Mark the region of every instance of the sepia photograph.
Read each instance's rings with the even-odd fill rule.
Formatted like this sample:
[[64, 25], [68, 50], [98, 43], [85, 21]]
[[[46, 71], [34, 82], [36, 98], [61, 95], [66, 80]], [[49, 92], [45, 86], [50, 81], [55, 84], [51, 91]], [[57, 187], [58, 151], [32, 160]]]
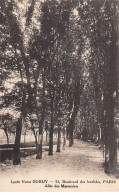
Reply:
[[119, 0], [0, 0], [0, 192], [119, 192]]

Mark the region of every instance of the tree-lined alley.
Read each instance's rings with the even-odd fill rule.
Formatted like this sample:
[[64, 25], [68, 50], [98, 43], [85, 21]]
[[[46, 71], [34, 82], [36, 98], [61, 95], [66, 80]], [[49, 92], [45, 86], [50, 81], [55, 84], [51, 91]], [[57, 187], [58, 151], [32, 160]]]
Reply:
[[8, 0], [4, 1], [0, 0], [0, 56], [1, 60], [0, 69], [0, 92], [0, 115], [1, 129], [3, 129], [6, 135], [8, 144], [9, 140], [8, 134], [13, 133], [15, 137], [13, 164], [17, 165], [21, 163], [20, 156], [20, 140], [23, 129], [32, 130], [35, 136], [37, 153], [36, 159], [42, 159], [42, 147], [44, 130], [49, 134], [49, 149], [48, 154], [53, 155], [53, 141], [54, 134], [58, 134], [57, 143], [57, 152], [61, 152], [61, 137], [63, 137], [63, 147], [65, 150], [65, 144], [68, 139], [70, 148], [73, 145], [75, 137], [84, 141], [97, 143], [103, 148], [105, 156], [104, 169], [106, 173], [112, 173], [117, 171], [117, 158], [118, 118], [118, 52], [118, 34], [119, 0], [113, 0], [48, 0], [44, 1], [32, 0]]

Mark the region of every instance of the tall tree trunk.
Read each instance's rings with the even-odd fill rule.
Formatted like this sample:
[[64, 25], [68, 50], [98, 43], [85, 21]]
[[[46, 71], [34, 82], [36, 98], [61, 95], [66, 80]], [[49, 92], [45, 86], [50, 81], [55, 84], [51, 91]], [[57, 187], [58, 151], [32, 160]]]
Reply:
[[38, 137], [37, 148], [37, 152], [36, 159], [42, 159], [42, 148], [43, 134], [43, 127], [45, 116], [45, 106], [46, 108], [45, 101], [45, 76], [46, 75], [42, 74], [43, 87], [42, 92], [42, 107], [41, 120], [39, 122], [39, 132]]
[[25, 120], [26, 112], [25, 102], [26, 98], [26, 93], [27, 92], [23, 91], [22, 102], [21, 111], [21, 115], [17, 122], [16, 129], [16, 134], [14, 147], [13, 152], [14, 152], [13, 163], [14, 165], [18, 165], [21, 164], [20, 155], [20, 142], [22, 129], [24, 118]]
[[68, 141], [69, 137], [69, 130], [67, 125], [66, 132], [66, 138]]
[[103, 158], [105, 158], [105, 122], [104, 109], [103, 103], [102, 101], [101, 114], [101, 144], [103, 151]]
[[62, 150], [65, 150], [66, 140], [66, 129], [64, 129], [63, 132], [63, 145]]
[[108, 124], [109, 120], [108, 115], [108, 103], [109, 105], [108, 99], [106, 94], [106, 90], [104, 93], [104, 102], [103, 115], [101, 115], [105, 118], [103, 119], [104, 125], [103, 123], [104, 130], [103, 134], [105, 135], [103, 135], [104, 141], [103, 139], [104, 143], [104, 145], [105, 149], [104, 147], [105, 151], [104, 150], [105, 154], [105, 158], [104, 169], [105, 173], [109, 173], [109, 133]]
[[36, 147], [37, 145], [37, 133], [36, 133], [34, 128], [32, 118], [31, 120], [31, 128], [33, 132], [35, 139]]
[[5, 131], [4, 129], [4, 131], [6, 135], [7, 140], [7, 144], [9, 144], [9, 138], [7, 130], [5, 126], [4, 124]]
[[105, 143], [104, 148], [105, 146], [104, 150], [105, 149], [104, 153], [105, 157], [104, 169], [105, 173], [109, 173], [109, 145], [107, 137], [105, 139]]
[[20, 142], [22, 127], [22, 117], [20, 117], [17, 122], [16, 129], [16, 134], [14, 148], [14, 154], [13, 161], [13, 165], [17, 165], [21, 164], [20, 155]]
[[54, 99], [55, 98], [51, 97], [51, 123], [49, 137], [49, 155], [53, 155], [53, 137], [54, 123], [54, 112], [53, 105], [54, 107], [53, 103]]
[[106, 119], [105, 136], [105, 140], [106, 138], [105, 143], [105, 172], [109, 173], [113, 173], [117, 171], [117, 144], [116, 135], [116, 131], [114, 127], [114, 101], [113, 96], [111, 92], [111, 90], [109, 94], [108, 92], [105, 96], [105, 100], [106, 104], [105, 102], [106, 114]]
[[74, 104], [74, 109], [70, 119], [69, 122], [69, 128], [68, 126], [69, 132], [69, 147], [73, 147], [72, 146], [74, 143], [73, 134], [75, 123], [75, 119], [77, 115], [78, 111], [78, 105], [75, 106]]
[[116, 131], [113, 126], [113, 132], [111, 132], [109, 140], [109, 172], [112, 173], [116, 172], [117, 170], [117, 146], [116, 135]]
[[37, 152], [36, 159], [42, 159], [42, 148], [43, 134], [43, 127], [44, 117], [44, 113], [42, 113], [42, 119], [39, 125], [38, 137], [37, 148], [36, 146]]
[[114, 126], [114, 102], [113, 97], [110, 97], [110, 104], [108, 112], [109, 112], [109, 127], [108, 125], [109, 131], [109, 172], [112, 173], [116, 172], [117, 170], [117, 135], [116, 130]]
[[48, 143], [48, 131], [46, 131], [46, 143]]
[[36, 159], [42, 159], [42, 142], [43, 138], [42, 131], [39, 131], [38, 138], [37, 146], [36, 149], [37, 147], [37, 152]]
[[98, 137], [97, 135], [98, 138], [97, 140], [99, 144], [101, 140], [100, 133], [100, 128], [98, 126], [98, 133], [97, 131]]
[[48, 141], [48, 135], [49, 129], [48, 131], [49, 128], [48, 123], [49, 122], [45, 121], [45, 126], [46, 138], [46, 144]]
[[[75, 87], [74, 100], [74, 104], [72, 106], [74, 107], [73, 110], [71, 117], [69, 121], [69, 128], [68, 126], [69, 132], [69, 147], [73, 147], [72, 146], [74, 143], [73, 134], [75, 123], [75, 119], [79, 110], [80, 101], [80, 97], [82, 92], [82, 89], [80, 84], [80, 80], [78, 77], [77, 80], [75, 83]], [[75, 70], [75, 67], [74, 68]]]
[[74, 142], [73, 140], [73, 136], [74, 124], [74, 120], [70, 119], [69, 126], [69, 147], [73, 147], [72, 146]]
[[61, 148], [61, 130], [59, 126], [58, 129], [58, 135], [57, 144], [57, 148], [56, 152], [60, 152]]

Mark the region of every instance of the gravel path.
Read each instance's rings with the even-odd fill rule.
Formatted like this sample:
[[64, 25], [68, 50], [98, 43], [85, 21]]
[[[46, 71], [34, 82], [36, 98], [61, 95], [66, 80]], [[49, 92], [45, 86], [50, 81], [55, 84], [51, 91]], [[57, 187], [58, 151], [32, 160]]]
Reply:
[[102, 152], [98, 148], [98, 147], [92, 144], [81, 141], [75, 140], [74, 146], [70, 148], [66, 145], [66, 150], [64, 150], [60, 153], [55, 152], [57, 147], [54, 147], [54, 156], [48, 156], [48, 152], [43, 152], [43, 160], [37, 160], [35, 155], [20, 159], [22, 161], [21, 165], [15, 166], [12, 165], [12, 161], [8, 160], [6, 165], [0, 163], [0, 170], [1, 174], [0, 179], [0, 191], [119, 191], [119, 179], [112, 175], [105, 175], [102, 165], [103, 159]]

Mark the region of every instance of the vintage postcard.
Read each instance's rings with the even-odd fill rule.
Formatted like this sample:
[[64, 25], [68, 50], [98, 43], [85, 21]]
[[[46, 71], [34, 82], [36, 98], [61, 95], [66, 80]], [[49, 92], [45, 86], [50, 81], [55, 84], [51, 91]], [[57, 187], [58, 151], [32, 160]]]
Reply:
[[119, 49], [119, 0], [0, 0], [0, 192], [119, 192], [119, 81], [119, 57], [118, 53]]

